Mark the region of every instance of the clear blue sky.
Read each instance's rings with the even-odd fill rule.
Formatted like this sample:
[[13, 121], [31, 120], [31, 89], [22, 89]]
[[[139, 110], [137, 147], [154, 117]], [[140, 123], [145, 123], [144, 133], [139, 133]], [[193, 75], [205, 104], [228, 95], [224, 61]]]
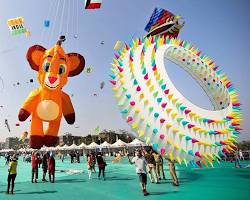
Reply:
[[[87, 66], [92, 65], [93, 73], [89, 75], [85, 73], [70, 79], [64, 90], [70, 94], [75, 94], [72, 98], [76, 113], [76, 124], [72, 126], [68, 125], [63, 118], [60, 133], [70, 132], [76, 135], [88, 135], [98, 125], [103, 129], [129, 129], [119, 113], [111, 88], [108, 82], [111, 62], [114, 54], [113, 46], [118, 39], [122, 41], [129, 42], [132, 37], [138, 37], [145, 34], [144, 28], [155, 7], [161, 7], [169, 10], [184, 17], [186, 23], [179, 36], [199, 48], [212, 58], [226, 73], [233, 82], [239, 93], [244, 115], [244, 127], [240, 139], [250, 139], [250, 127], [249, 123], [250, 115], [249, 103], [250, 99], [249, 89], [250, 71], [250, 24], [250, 15], [249, 11], [250, 1], [246, 0], [118, 0], [103, 0], [102, 8], [98, 10], [84, 10], [83, 5], [85, 0], [0, 0], [0, 75], [4, 82], [4, 89], [1, 90], [2, 85], [0, 81], [0, 105], [4, 107], [0, 109], [0, 141], [10, 136], [20, 136], [22, 132], [29, 129], [29, 122], [21, 123], [20, 127], [15, 126], [18, 121], [17, 116], [21, 105], [31, 90], [38, 86], [36, 79], [36, 72], [29, 67], [25, 57], [27, 49], [33, 44], [40, 44], [47, 48], [55, 44], [60, 32], [66, 35], [67, 40], [63, 45], [66, 52], [76, 52], [85, 56]], [[205, 108], [211, 108], [211, 104], [198, 85], [181, 69], [166, 62], [168, 72], [179, 90], [196, 104]], [[31, 37], [27, 38], [23, 35], [11, 36], [6, 23], [7, 19], [22, 16], [25, 20], [25, 25], [31, 33]], [[49, 28], [43, 27], [43, 21], [48, 18], [51, 23]], [[11, 130], [10, 134], [4, 124], [4, 119], [8, 119]], [[99, 88], [102, 81], [107, 82], [103, 90]], [[32, 78], [36, 81], [32, 84], [25, 83]], [[19, 86], [14, 87], [13, 83], [21, 82]], [[98, 96], [93, 96], [94, 92]], [[77, 34], [78, 38], [73, 37]], [[103, 46], [100, 42], [104, 41]]]

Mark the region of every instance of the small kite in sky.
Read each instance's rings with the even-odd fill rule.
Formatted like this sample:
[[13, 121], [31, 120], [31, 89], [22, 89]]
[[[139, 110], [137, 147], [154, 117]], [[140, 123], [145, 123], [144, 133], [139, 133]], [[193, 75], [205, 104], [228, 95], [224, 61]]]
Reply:
[[28, 135], [28, 132], [26, 131], [24, 132], [23, 132], [20, 138], [20, 141], [24, 142]]
[[9, 132], [11, 132], [9, 124], [7, 119], [5, 119], [5, 124]]
[[48, 20], [44, 20], [44, 25], [47, 29], [50, 25], [50, 21]]
[[102, 42], [99, 44], [104, 45], [104, 41], [100, 41]]
[[85, 0], [85, 9], [97, 9], [101, 8], [102, 0]]
[[90, 66], [86, 68], [86, 73], [90, 74], [92, 71], [92, 67]]
[[16, 18], [8, 19], [7, 22], [7, 24], [10, 30], [12, 36], [13, 34], [14, 36], [17, 35], [24, 33], [29, 36], [30, 32], [24, 27], [24, 18], [22, 17], [18, 17]]
[[182, 17], [181, 16], [177, 16], [173, 14], [167, 10], [160, 8], [155, 8], [152, 15], [151, 15], [150, 19], [145, 28], [145, 32], [146, 30], [148, 32], [147, 37], [157, 35], [162, 35], [172, 37], [177, 37], [181, 28], [184, 26], [184, 22], [185, 21], [181, 22]]
[[103, 80], [100, 84], [100, 89], [103, 89], [105, 85], [105, 82]]

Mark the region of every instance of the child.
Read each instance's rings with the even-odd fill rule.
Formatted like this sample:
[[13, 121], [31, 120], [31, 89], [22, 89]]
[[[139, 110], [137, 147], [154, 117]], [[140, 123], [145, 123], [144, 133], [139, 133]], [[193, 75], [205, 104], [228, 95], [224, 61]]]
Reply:
[[128, 152], [127, 154], [130, 164], [135, 164], [136, 168], [136, 172], [138, 175], [142, 190], [144, 196], [150, 195], [149, 194], [146, 189], [147, 180], [147, 176], [146, 169], [147, 163], [145, 159], [142, 155], [141, 149], [136, 151], [136, 156], [130, 160]]

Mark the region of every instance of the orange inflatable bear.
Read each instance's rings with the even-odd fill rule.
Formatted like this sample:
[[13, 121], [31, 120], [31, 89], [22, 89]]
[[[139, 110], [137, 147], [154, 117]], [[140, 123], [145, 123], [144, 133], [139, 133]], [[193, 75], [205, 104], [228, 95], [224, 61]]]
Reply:
[[[29, 48], [26, 57], [32, 69], [38, 72], [38, 79], [40, 87], [32, 91], [27, 98], [20, 109], [18, 117], [20, 121], [25, 121], [31, 114], [30, 141], [30, 147], [38, 149], [44, 145], [47, 146], [55, 146], [58, 141], [58, 133], [62, 116], [63, 115], [68, 124], [73, 124], [75, 121], [75, 113], [69, 95], [62, 91], [63, 86], [67, 83], [69, 77], [75, 76], [79, 74], [83, 71], [85, 64], [85, 60], [82, 55], [75, 53], [70, 53], [66, 54], [60, 44], [66, 39], [62, 35], [55, 46], [47, 50], [43, 47], [39, 45], [35, 45]], [[44, 132], [43, 122], [48, 122], [48, 128]]]

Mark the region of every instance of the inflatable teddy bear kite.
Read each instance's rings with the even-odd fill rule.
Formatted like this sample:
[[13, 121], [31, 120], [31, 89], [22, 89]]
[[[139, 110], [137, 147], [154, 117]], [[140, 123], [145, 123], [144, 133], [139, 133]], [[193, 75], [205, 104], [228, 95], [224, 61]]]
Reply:
[[[31, 114], [30, 137], [30, 147], [32, 148], [39, 149], [44, 145], [49, 147], [57, 145], [58, 137], [58, 133], [62, 116], [63, 115], [68, 124], [73, 124], [75, 121], [75, 113], [69, 95], [62, 91], [63, 86], [67, 83], [69, 77], [75, 76], [79, 74], [83, 71], [85, 64], [85, 60], [82, 55], [75, 53], [70, 53], [66, 54], [61, 46], [62, 42], [66, 40], [64, 36], [60, 36], [60, 38], [54, 47], [48, 50], [39, 45], [35, 45], [29, 48], [26, 57], [32, 69], [38, 72], [38, 79], [40, 87], [32, 91], [27, 98], [20, 109], [18, 117], [20, 121], [25, 121]], [[43, 126], [43, 122], [48, 122], [48, 128], [44, 132]]]

